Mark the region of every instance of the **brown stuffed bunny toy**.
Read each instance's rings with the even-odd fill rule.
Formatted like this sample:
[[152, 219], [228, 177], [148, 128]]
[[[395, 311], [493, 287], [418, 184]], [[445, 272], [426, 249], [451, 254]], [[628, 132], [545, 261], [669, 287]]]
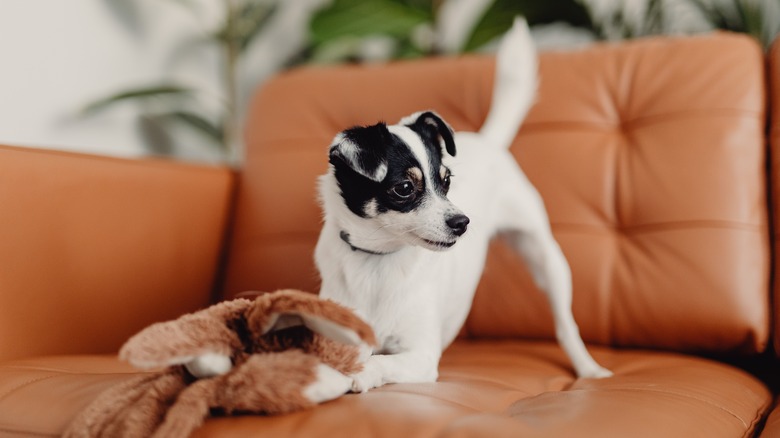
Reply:
[[[360, 370], [360, 345], [372, 345], [376, 342], [371, 328], [346, 308], [308, 293], [292, 290], [285, 290], [260, 295], [253, 299], [240, 298], [220, 303], [201, 311], [168, 322], [153, 324], [133, 337], [120, 349], [120, 358], [140, 368], [159, 370], [140, 375], [113, 387], [102, 394], [73, 421], [65, 433], [64, 437], [187, 437], [211, 414], [255, 413], [278, 414], [307, 408], [345, 394], [351, 388], [351, 379], [347, 376]], [[192, 374], [201, 376], [192, 364], [211, 355], [217, 358], [230, 358], [230, 363], [218, 374], [199, 379]]]

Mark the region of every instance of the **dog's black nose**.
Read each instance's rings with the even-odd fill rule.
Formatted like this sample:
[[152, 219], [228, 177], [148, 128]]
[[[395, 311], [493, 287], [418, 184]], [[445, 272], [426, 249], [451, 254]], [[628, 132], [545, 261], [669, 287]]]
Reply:
[[455, 235], [459, 236], [465, 233], [470, 220], [468, 217], [462, 214], [458, 214], [446, 220], [446, 224], [450, 227], [452, 231]]

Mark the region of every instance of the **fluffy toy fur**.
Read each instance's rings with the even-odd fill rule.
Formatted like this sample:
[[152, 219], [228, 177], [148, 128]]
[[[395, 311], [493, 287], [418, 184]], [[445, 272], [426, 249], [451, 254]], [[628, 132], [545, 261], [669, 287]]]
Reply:
[[[71, 423], [64, 437], [187, 437], [211, 414], [255, 413], [276, 414], [308, 408], [319, 402], [340, 396], [350, 388], [351, 380], [346, 376], [360, 371], [359, 348], [360, 343], [372, 345], [376, 342], [371, 328], [346, 308], [308, 293], [288, 290], [260, 295], [253, 299], [238, 298], [168, 322], [154, 324], [132, 337], [120, 350], [120, 358], [138, 367], [159, 369], [132, 378], [104, 392]], [[232, 364], [220, 375], [198, 379], [191, 374], [186, 366], [194, 357], [215, 354], [230, 356]]]

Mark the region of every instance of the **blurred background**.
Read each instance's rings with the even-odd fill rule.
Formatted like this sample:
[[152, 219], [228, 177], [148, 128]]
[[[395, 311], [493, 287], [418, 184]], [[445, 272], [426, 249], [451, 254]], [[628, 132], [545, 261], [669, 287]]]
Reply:
[[499, 36], [507, 29], [515, 15], [525, 15], [540, 50], [571, 50], [603, 40], [613, 41], [662, 34], [694, 34], [720, 29], [751, 34], [767, 49], [780, 30], [780, 0], [139, 0], [2, 0], [0, 12], [0, 144], [41, 147], [118, 156], [166, 156], [187, 161], [240, 164], [244, 110], [255, 88], [276, 72], [306, 64], [377, 63], [431, 56], [451, 56], [467, 52], [491, 52]]

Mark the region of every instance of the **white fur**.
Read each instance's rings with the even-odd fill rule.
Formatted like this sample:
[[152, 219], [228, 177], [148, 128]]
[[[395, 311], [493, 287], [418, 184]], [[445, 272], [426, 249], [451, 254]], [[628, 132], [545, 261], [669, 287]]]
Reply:
[[197, 378], [207, 378], [225, 374], [231, 370], [232, 366], [231, 359], [225, 355], [210, 353], [209, 353], [199, 356], [185, 364], [188, 371]]
[[352, 383], [352, 379], [342, 374], [336, 370], [324, 364], [318, 364], [316, 371], [316, 377], [315, 382], [306, 387], [303, 391], [304, 396], [314, 403], [320, 403], [334, 399], [344, 394], [350, 390]]
[[[320, 192], [325, 218], [315, 257], [322, 279], [321, 296], [351, 307], [371, 324], [380, 345], [365, 362], [364, 370], [353, 376], [352, 390], [361, 392], [387, 383], [435, 381], [441, 352], [453, 341], [468, 314], [476, 287], [482, 273], [490, 239], [498, 232], [509, 232], [516, 248], [525, 258], [536, 282], [548, 295], [553, 311], [557, 338], [571, 360], [579, 377], [604, 377], [612, 374], [594, 361], [583, 344], [571, 312], [571, 283], [569, 267], [551, 233], [542, 199], [519, 168], [508, 149], [522, 120], [533, 102], [536, 86], [537, 61], [525, 21], [517, 20], [499, 49], [493, 102], [487, 120], [479, 133], [456, 133], [457, 157], [444, 154], [444, 163], [455, 175], [448, 197], [428, 195], [426, 204], [410, 213], [389, 212], [362, 218], [352, 213], [344, 203], [332, 171], [320, 178]], [[418, 136], [403, 125], [415, 119], [413, 114], [388, 130], [406, 142], [422, 164], [426, 152]], [[443, 217], [462, 211], [471, 219], [468, 231], [458, 238], [449, 233]], [[450, 250], [444, 251], [421, 240], [446, 241], [454, 238], [459, 240]], [[351, 245], [386, 255], [376, 255], [354, 250], [339, 237], [342, 231], [348, 232]], [[430, 171], [423, 168], [427, 187], [432, 187]]]

